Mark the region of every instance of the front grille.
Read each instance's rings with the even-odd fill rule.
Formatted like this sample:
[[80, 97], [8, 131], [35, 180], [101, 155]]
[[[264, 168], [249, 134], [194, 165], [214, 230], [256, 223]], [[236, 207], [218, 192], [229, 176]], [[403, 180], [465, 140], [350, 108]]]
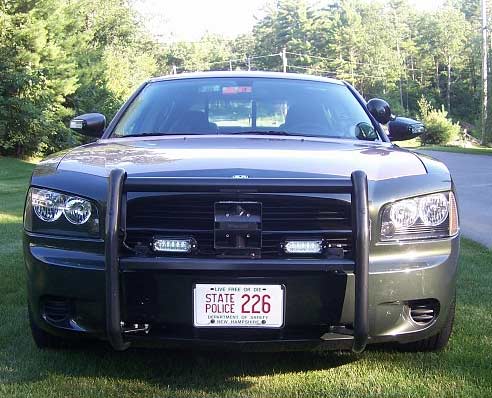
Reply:
[[323, 238], [328, 246], [343, 252], [344, 258], [352, 255], [352, 233], [350, 195], [339, 195], [333, 198], [326, 194], [312, 196], [289, 194], [222, 194], [218, 193], [208, 194], [143, 194], [133, 193], [128, 196], [126, 207], [126, 246], [143, 255], [150, 255], [150, 244], [154, 236], [184, 237], [189, 236], [194, 237], [198, 244], [198, 251], [193, 255], [207, 257], [214, 257], [222, 254], [214, 248], [214, 207], [217, 202], [231, 201], [238, 202], [260, 202], [262, 209], [262, 235], [261, 258], [276, 258], [282, 256], [281, 245], [285, 239]]

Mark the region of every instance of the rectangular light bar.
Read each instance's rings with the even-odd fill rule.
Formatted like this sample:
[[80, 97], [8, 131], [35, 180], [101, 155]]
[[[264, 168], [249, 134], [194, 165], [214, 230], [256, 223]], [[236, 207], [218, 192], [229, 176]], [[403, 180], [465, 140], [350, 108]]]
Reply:
[[289, 254], [320, 254], [323, 249], [323, 240], [292, 240], [290, 241], [286, 241], [283, 247], [285, 252]]
[[193, 238], [178, 238], [180, 239], [172, 238], [154, 238], [153, 245], [153, 250], [157, 252], [185, 253], [189, 253], [197, 246]]

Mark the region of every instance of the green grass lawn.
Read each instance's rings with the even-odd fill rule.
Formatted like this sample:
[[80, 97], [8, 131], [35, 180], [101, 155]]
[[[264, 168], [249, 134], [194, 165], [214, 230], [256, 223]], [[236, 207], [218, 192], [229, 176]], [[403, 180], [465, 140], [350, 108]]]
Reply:
[[348, 353], [307, 353], [249, 354], [210, 352], [203, 353], [132, 350], [121, 353], [113, 352], [104, 344], [91, 344], [75, 351], [38, 351], [32, 342], [29, 333], [26, 308], [25, 278], [21, 252], [21, 227], [24, 197], [32, 164], [0, 157], [0, 397], [202, 397], [412, 397], [492, 397], [492, 253], [479, 245], [465, 240], [462, 249], [455, 330], [449, 346], [444, 352], [411, 354], [373, 348], [360, 355]]
[[445, 146], [430, 145], [424, 146], [418, 148], [423, 150], [442, 151], [447, 152], [464, 153], [468, 154], [487, 155], [492, 155], [492, 148], [480, 147], [474, 147], [466, 148], [454, 146]]
[[410, 149], [438, 151], [460, 153], [472, 154], [485, 155], [492, 155], [492, 148], [486, 147], [470, 147], [464, 148], [459, 146], [443, 145], [429, 145], [421, 146], [419, 138], [408, 141], [402, 142], [397, 142], [398, 145], [404, 148]]

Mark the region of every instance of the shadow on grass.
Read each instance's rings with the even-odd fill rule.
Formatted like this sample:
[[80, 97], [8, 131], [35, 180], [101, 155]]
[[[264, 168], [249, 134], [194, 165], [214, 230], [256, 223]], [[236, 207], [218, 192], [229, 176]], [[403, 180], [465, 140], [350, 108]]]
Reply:
[[[400, 353], [390, 345], [371, 345], [362, 356], [347, 352], [300, 352], [258, 353], [211, 351], [182, 351], [133, 349], [123, 352], [115, 352], [104, 342], [88, 341], [76, 349], [58, 350], [37, 350], [28, 333], [27, 317], [21, 305], [4, 306], [6, 319], [0, 313], [0, 321], [4, 322], [3, 341], [0, 334], [0, 384], [9, 385], [10, 391], [26, 386], [29, 391], [39, 385], [45, 386], [56, 385], [56, 391], [63, 392], [63, 386], [86, 388], [89, 381], [99, 392], [99, 396], [134, 396], [136, 386], [143, 389], [139, 396], [242, 396], [251, 392], [279, 390], [287, 396], [296, 396], [295, 391], [305, 391], [299, 396], [307, 396], [323, 388], [327, 391], [343, 391], [338, 396], [379, 396], [367, 393], [380, 383], [392, 389], [385, 396], [408, 396], [410, 389], [418, 396], [445, 396], [450, 396], [454, 388], [467, 388], [459, 396], [478, 396], [467, 392], [492, 391], [492, 351], [488, 346], [490, 325], [487, 319], [477, 320], [475, 316], [484, 308], [479, 304], [465, 304], [458, 302], [457, 324], [449, 348], [440, 353]], [[468, 319], [468, 313], [475, 314], [474, 319]], [[485, 330], [477, 330], [480, 323]]]
[[[130, 349], [124, 352], [115, 352], [105, 342], [86, 342], [74, 349], [60, 350], [37, 350], [31, 342], [22, 355], [29, 358], [26, 362], [18, 357], [16, 361], [18, 368], [8, 370], [0, 368], [0, 379], [5, 383], [17, 384], [22, 383], [35, 383], [52, 376], [61, 376], [65, 378], [90, 378], [118, 380], [120, 382], [130, 381], [150, 385], [161, 390], [171, 389], [176, 390], [198, 391], [219, 395], [228, 391], [240, 391], [251, 387], [256, 383], [246, 379], [252, 377], [331, 369], [357, 361], [360, 357], [350, 353], [332, 352], [296, 352], [262, 353], [237, 352], [172, 350]], [[19, 346], [16, 351], [20, 355]]]
[[[149, 390], [169, 391], [173, 395], [185, 391], [192, 396], [206, 394], [222, 396], [243, 393], [259, 383], [258, 377], [297, 374], [291, 377], [298, 377], [306, 372], [335, 369], [346, 365], [350, 366], [348, 374], [351, 379], [356, 380], [360, 371], [368, 372], [372, 369], [390, 373], [397, 371], [417, 378], [458, 379], [472, 381], [484, 371], [484, 363], [469, 366], [476, 358], [475, 354], [449, 349], [440, 353], [423, 353], [413, 354], [394, 351], [390, 346], [371, 346], [364, 354], [359, 356], [346, 352], [293, 352], [271, 353], [221, 352], [208, 351], [200, 352], [138, 349], [131, 349], [125, 352], [115, 352], [102, 342], [90, 342], [76, 349], [52, 351], [48, 350], [37, 350], [31, 342], [22, 349], [25, 360], [17, 361], [19, 368], [8, 371], [0, 369], [0, 380], [13, 385], [28, 384], [34, 385], [46, 379], [57, 380], [77, 380], [91, 379], [104, 386], [106, 381], [110, 380], [121, 386], [131, 384], [144, 385]], [[348, 373], [339, 371], [340, 375]]]

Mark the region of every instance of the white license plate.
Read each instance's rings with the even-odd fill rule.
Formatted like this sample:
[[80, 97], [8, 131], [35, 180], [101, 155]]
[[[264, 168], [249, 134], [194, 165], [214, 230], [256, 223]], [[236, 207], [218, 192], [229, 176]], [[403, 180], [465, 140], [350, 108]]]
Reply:
[[280, 285], [255, 285], [247, 284], [243, 285], [231, 284], [196, 284], [194, 288], [194, 327], [255, 328], [279, 328], [283, 326], [284, 320], [284, 287]]

